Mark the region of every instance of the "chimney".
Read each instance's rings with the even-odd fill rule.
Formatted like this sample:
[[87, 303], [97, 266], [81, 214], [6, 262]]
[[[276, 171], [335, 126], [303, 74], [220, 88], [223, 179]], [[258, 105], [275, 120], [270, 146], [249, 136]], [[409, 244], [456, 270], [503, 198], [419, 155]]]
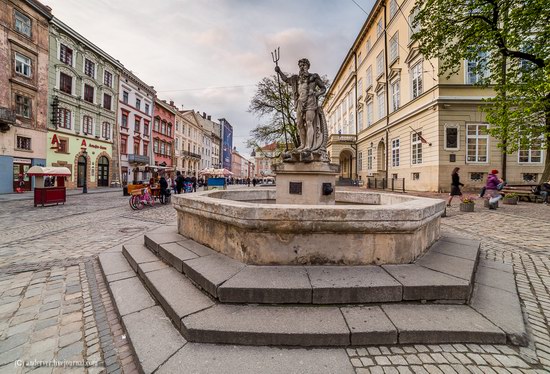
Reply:
[[211, 115], [208, 115], [207, 118], [210, 122], [211, 119]]
[[174, 106], [174, 101], [172, 100], [170, 100], [170, 105], [173, 106]]
[[205, 120], [206, 118], [206, 113], [204, 112], [203, 111], [202, 116]]

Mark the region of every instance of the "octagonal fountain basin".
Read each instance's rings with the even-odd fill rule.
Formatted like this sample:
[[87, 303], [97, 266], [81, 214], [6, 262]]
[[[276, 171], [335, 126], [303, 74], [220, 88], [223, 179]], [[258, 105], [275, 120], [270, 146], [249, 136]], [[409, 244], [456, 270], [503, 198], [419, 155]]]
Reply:
[[210, 191], [173, 196], [172, 202], [177, 211], [178, 229], [180, 234], [244, 263], [260, 265], [337, 264], [353, 265], [410, 263], [427, 250], [440, 235], [440, 218], [445, 208], [445, 202], [441, 200], [378, 192], [336, 191], [336, 205], [307, 205], [275, 204], [275, 190], [264, 188], [256, 189], [249, 188], [240, 190]]

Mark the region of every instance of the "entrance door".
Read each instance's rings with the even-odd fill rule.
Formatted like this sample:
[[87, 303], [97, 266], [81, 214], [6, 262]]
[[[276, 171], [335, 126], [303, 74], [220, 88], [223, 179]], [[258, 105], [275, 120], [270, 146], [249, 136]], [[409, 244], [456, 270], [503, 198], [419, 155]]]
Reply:
[[[13, 163], [13, 188], [14, 192], [18, 187], [25, 191], [31, 191], [31, 183], [30, 178], [26, 174], [31, 165], [25, 164]], [[22, 179], [22, 183], [20, 183]]]
[[107, 157], [103, 156], [99, 158], [98, 167], [98, 186], [107, 187], [109, 186], [109, 161]]
[[85, 167], [86, 169], [86, 159], [82, 156], [80, 156], [78, 160], [77, 179], [77, 187], [83, 187], [86, 176]]

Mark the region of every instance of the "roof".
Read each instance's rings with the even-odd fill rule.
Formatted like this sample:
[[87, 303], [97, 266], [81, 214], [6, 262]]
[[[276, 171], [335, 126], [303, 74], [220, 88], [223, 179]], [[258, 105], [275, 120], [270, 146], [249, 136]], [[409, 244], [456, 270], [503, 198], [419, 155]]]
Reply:
[[273, 142], [273, 143], [266, 145], [262, 147], [261, 148], [262, 151], [273, 151], [279, 148], [280, 144], [276, 142]]
[[27, 176], [71, 176], [71, 171], [66, 167], [52, 167], [36, 166], [32, 166], [27, 172]]

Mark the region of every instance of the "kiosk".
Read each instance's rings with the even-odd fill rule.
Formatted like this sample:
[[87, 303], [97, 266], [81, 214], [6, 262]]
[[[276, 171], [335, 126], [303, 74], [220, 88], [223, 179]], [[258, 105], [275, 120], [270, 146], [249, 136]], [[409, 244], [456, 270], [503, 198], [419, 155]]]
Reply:
[[[34, 201], [34, 205], [35, 207], [40, 204], [43, 206], [46, 204], [57, 204], [66, 202], [66, 196], [65, 177], [71, 176], [71, 171], [65, 167], [52, 167], [32, 166], [27, 172], [27, 176], [35, 176]], [[45, 177], [55, 177], [55, 181], [53, 185], [49, 183], [45, 184]]]

